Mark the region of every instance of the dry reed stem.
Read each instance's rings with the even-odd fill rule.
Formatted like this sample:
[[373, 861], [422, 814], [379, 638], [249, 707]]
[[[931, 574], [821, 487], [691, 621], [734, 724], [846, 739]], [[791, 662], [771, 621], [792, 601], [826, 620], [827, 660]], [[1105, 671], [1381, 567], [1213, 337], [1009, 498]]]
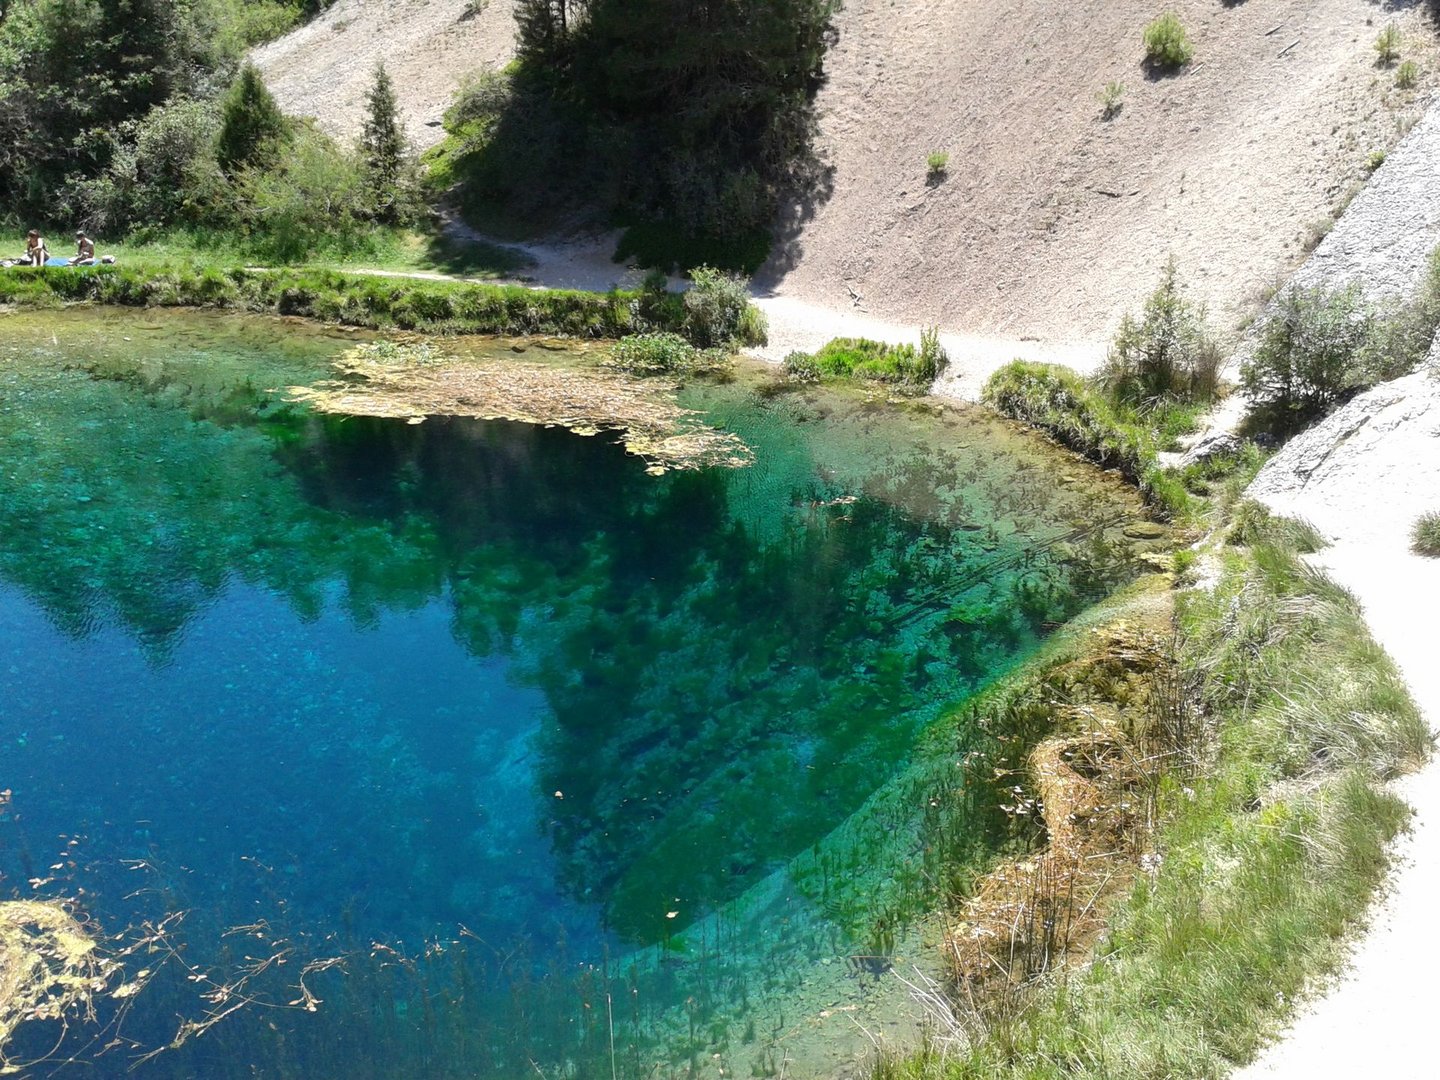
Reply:
[[1179, 758], [1193, 756], [1193, 748], [1170, 745], [1174, 735], [1193, 736], [1197, 724], [1175, 725], [1175, 683], [1165, 677], [1174, 665], [1173, 636], [1147, 625], [1136, 627], [1120, 623], [1097, 630], [1097, 647], [1076, 663], [1065, 665], [1050, 677], [1058, 698], [1075, 693], [1076, 677], [1087, 669], [1104, 675], [1106, 698], [1078, 704], [1060, 699], [1052, 703], [1057, 734], [1035, 746], [1027, 761], [1032, 800], [1019, 794], [1013, 813], [1039, 812], [1048, 840], [1044, 848], [1026, 857], [1005, 861], [986, 877], [946, 934], [945, 951], [962, 1010], [983, 1025], [1004, 1021], [1023, 1005], [1030, 985], [1061, 968], [1090, 946], [1104, 930], [1111, 900], [1128, 884], [1147, 852], [1155, 827], [1155, 790], [1160, 774]]

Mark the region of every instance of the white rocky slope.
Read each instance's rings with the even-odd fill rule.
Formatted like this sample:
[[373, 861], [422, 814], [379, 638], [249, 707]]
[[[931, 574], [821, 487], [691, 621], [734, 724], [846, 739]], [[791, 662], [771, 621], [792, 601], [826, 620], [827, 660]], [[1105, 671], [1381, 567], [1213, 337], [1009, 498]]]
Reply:
[[340, 138], [353, 139], [360, 132], [367, 94], [377, 65], [383, 61], [395, 85], [402, 122], [415, 149], [424, 150], [442, 139], [441, 119], [467, 75], [500, 68], [514, 56], [513, 0], [340, 0], [313, 21], [254, 51], [253, 58], [285, 113], [314, 117], [323, 131]]
[[[1433, 729], [1440, 726], [1440, 559], [1421, 558], [1409, 550], [1410, 527], [1421, 512], [1440, 511], [1440, 349], [1437, 345], [1425, 370], [1366, 392], [1313, 429], [1297, 437], [1264, 468], [1249, 492], [1278, 512], [1310, 520], [1332, 543], [1314, 560], [1359, 598], [1374, 636], [1396, 661]], [[1239, 1075], [1244, 1080], [1381, 1076], [1394, 1080], [1434, 1076], [1435, 971], [1440, 969], [1440, 939], [1434, 932], [1435, 913], [1440, 910], [1440, 762], [1400, 782], [1399, 792], [1416, 808], [1412, 834], [1396, 850], [1399, 868], [1339, 984], [1305, 1010], [1285, 1038]]]

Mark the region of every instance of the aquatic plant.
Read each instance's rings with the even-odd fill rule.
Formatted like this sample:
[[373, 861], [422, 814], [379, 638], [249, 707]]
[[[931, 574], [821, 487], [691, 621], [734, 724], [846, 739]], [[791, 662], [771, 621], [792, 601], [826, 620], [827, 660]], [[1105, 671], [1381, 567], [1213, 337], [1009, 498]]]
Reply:
[[[486, 359], [465, 342], [355, 350], [350, 336], [268, 320], [81, 310], [5, 321], [25, 358], [0, 372], [0, 439], [23, 450], [0, 482], [7, 527], [0, 534], [1, 602], [37, 627], [25, 664], [75, 649], [164, 687], [207, 651], [203, 679], [186, 683], [184, 723], [165, 692], [126, 702], [132, 722], [102, 725], [82, 746], [41, 737], [49, 710], [31, 666], [1, 677], [8, 739], [31, 735], [12, 773], [47, 789], [28, 826], [60, 832], [82, 810], [96, 822], [85, 888], [117, 910], [135, 881], [115, 855], [185, 863], [152, 876], [143, 903], [192, 910], [186, 957], [222, 957], [228, 928], [263, 918], [295, 951], [255, 986], [273, 996], [303, 957], [346, 957], [314, 979], [315, 1019], [236, 1014], [146, 1070], [155, 1076], [230, 1076], [366, 1066], [393, 1075], [424, 1059], [438, 1078], [573, 1064], [577, 1072], [686, 1066], [692, 1054], [759, 1061], [784, 1041], [778, 1003], [826, 956], [838, 975], [911, 948], [911, 921], [938, 897], [962, 889], [1001, 844], [1024, 842], [1034, 826], [993, 810], [995, 790], [956, 768], [955, 749], [1010, 748], [1010, 732], [1041, 731], [1040, 707], [1010, 715], [992, 739], [946, 707], [988, 685], [1087, 601], [1138, 572], [1137, 545], [1122, 535], [1139, 502], [1117, 479], [1067, 473], [1066, 458], [983, 411], [881, 410], [848, 392], [752, 397], [743, 367], [734, 384], [693, 380], [680, 400], [752, 445], [766, 468], [650, 475], [610, 441], [539, 427], [432, 416], [422, 424], [308, 411], [277, 390], [323, 379], [335, 360], [429, 376]], [[164, 974], [135, 999], [126, 1036], [147, 1047], [168, 1043], [194, 983]], [[360, 861], [328, 855], [341, 835], [364, 847]], [[219, 617], [235, 617], [220, 649], [209, 644]], [[110, 783], [112, 760], [146, 784]], [[499, 731], [481, 687], [516, 730]], [[782, 867], [797, 886], [767, 893]], [[20, 873], [7, 843], [0, 871]]]
[[[618, 431], [627, 450], [646, 460], [655, 475], [670, 469], [739, 468], [750, 464], [754, 457], [739, 437], [704, 424], [661, 389], [618, 373], [511, 360], [468, 360], [439, 352], [431, 346], [398, 346], [382, 343], [357, 347], [334, 362], [334, 373], [340, 377], [311, 386], [290, 386], [287, 399], [334, 415], [400, 418], [416, 424], [431, 416], [456, 416], [561, 426], [583, 436], [605, 431]], [[637, 363], [654, 359], [655, 338], [646, 334], [632, 350], [623, 341], [616, 351]], [[700, 364], [696, 351], [677, 335], [662, 335], [659, 350], [671, 358], [677, 351], [691, 357], [696, 369]]]

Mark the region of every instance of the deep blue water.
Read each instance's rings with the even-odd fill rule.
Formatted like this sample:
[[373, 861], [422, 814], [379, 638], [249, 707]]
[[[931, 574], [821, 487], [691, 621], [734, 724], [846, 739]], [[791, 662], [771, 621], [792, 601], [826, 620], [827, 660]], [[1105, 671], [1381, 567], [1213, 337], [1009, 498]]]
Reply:
[[[113, 1075], [216, 1005], [200, 992], [227, 984], [257, 1001], [133, 1076], [344, 1076], [671, 1075], [697, 1068], [774, 1067], [764, 1036], [799, 964], [853, 955], [876, 920], [831, 889], [840, 829], [909, 767], [916, 738], [952, 705], [1019, 661], [1046, 631], [1135, 572], [1118, 527], [1138, 510], [1130, 492], [984, 414], [894, 407], [817, 389], [776, 393], [748, 379], [686, 388], [685, 402], [753, 447], [753, 467], [651, 475], [613, 439], [503, 422], [320, 417], [285, 403], [278, 387], [316, 380], [347, 337], [278, 323], [175, 315], [70, 313], [0, 319], [0, 787], [13, 792], [0, 832], [0, 884], [12, 895], [69, 896], [122, 946], [171, 913], [163, 945], [184, 947], [172, 962], [133, 958], [157, 972], [120, 1021], [102, 1007], [103, 1040], [78, 1040], [76, 1075]], [[903, 846], [850, 853], [837, 876], [894, 883]], [[313, 1013], [285, 1007], [306, 958], [346, 958], [308, 981], [326, 1002]], [[54, 1033], [37, 1024], [17, 1044], [32, 1054]]]

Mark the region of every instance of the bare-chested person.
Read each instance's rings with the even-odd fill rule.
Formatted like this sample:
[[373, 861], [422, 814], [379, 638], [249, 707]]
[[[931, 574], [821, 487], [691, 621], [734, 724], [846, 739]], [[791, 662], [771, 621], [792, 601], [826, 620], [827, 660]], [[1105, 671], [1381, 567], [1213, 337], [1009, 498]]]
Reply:
[[77, 254], [69, 260], [70, 265], [93, 265], [95, 261], [95, 244], [87, 235], [84, 230], [76, 232]]

